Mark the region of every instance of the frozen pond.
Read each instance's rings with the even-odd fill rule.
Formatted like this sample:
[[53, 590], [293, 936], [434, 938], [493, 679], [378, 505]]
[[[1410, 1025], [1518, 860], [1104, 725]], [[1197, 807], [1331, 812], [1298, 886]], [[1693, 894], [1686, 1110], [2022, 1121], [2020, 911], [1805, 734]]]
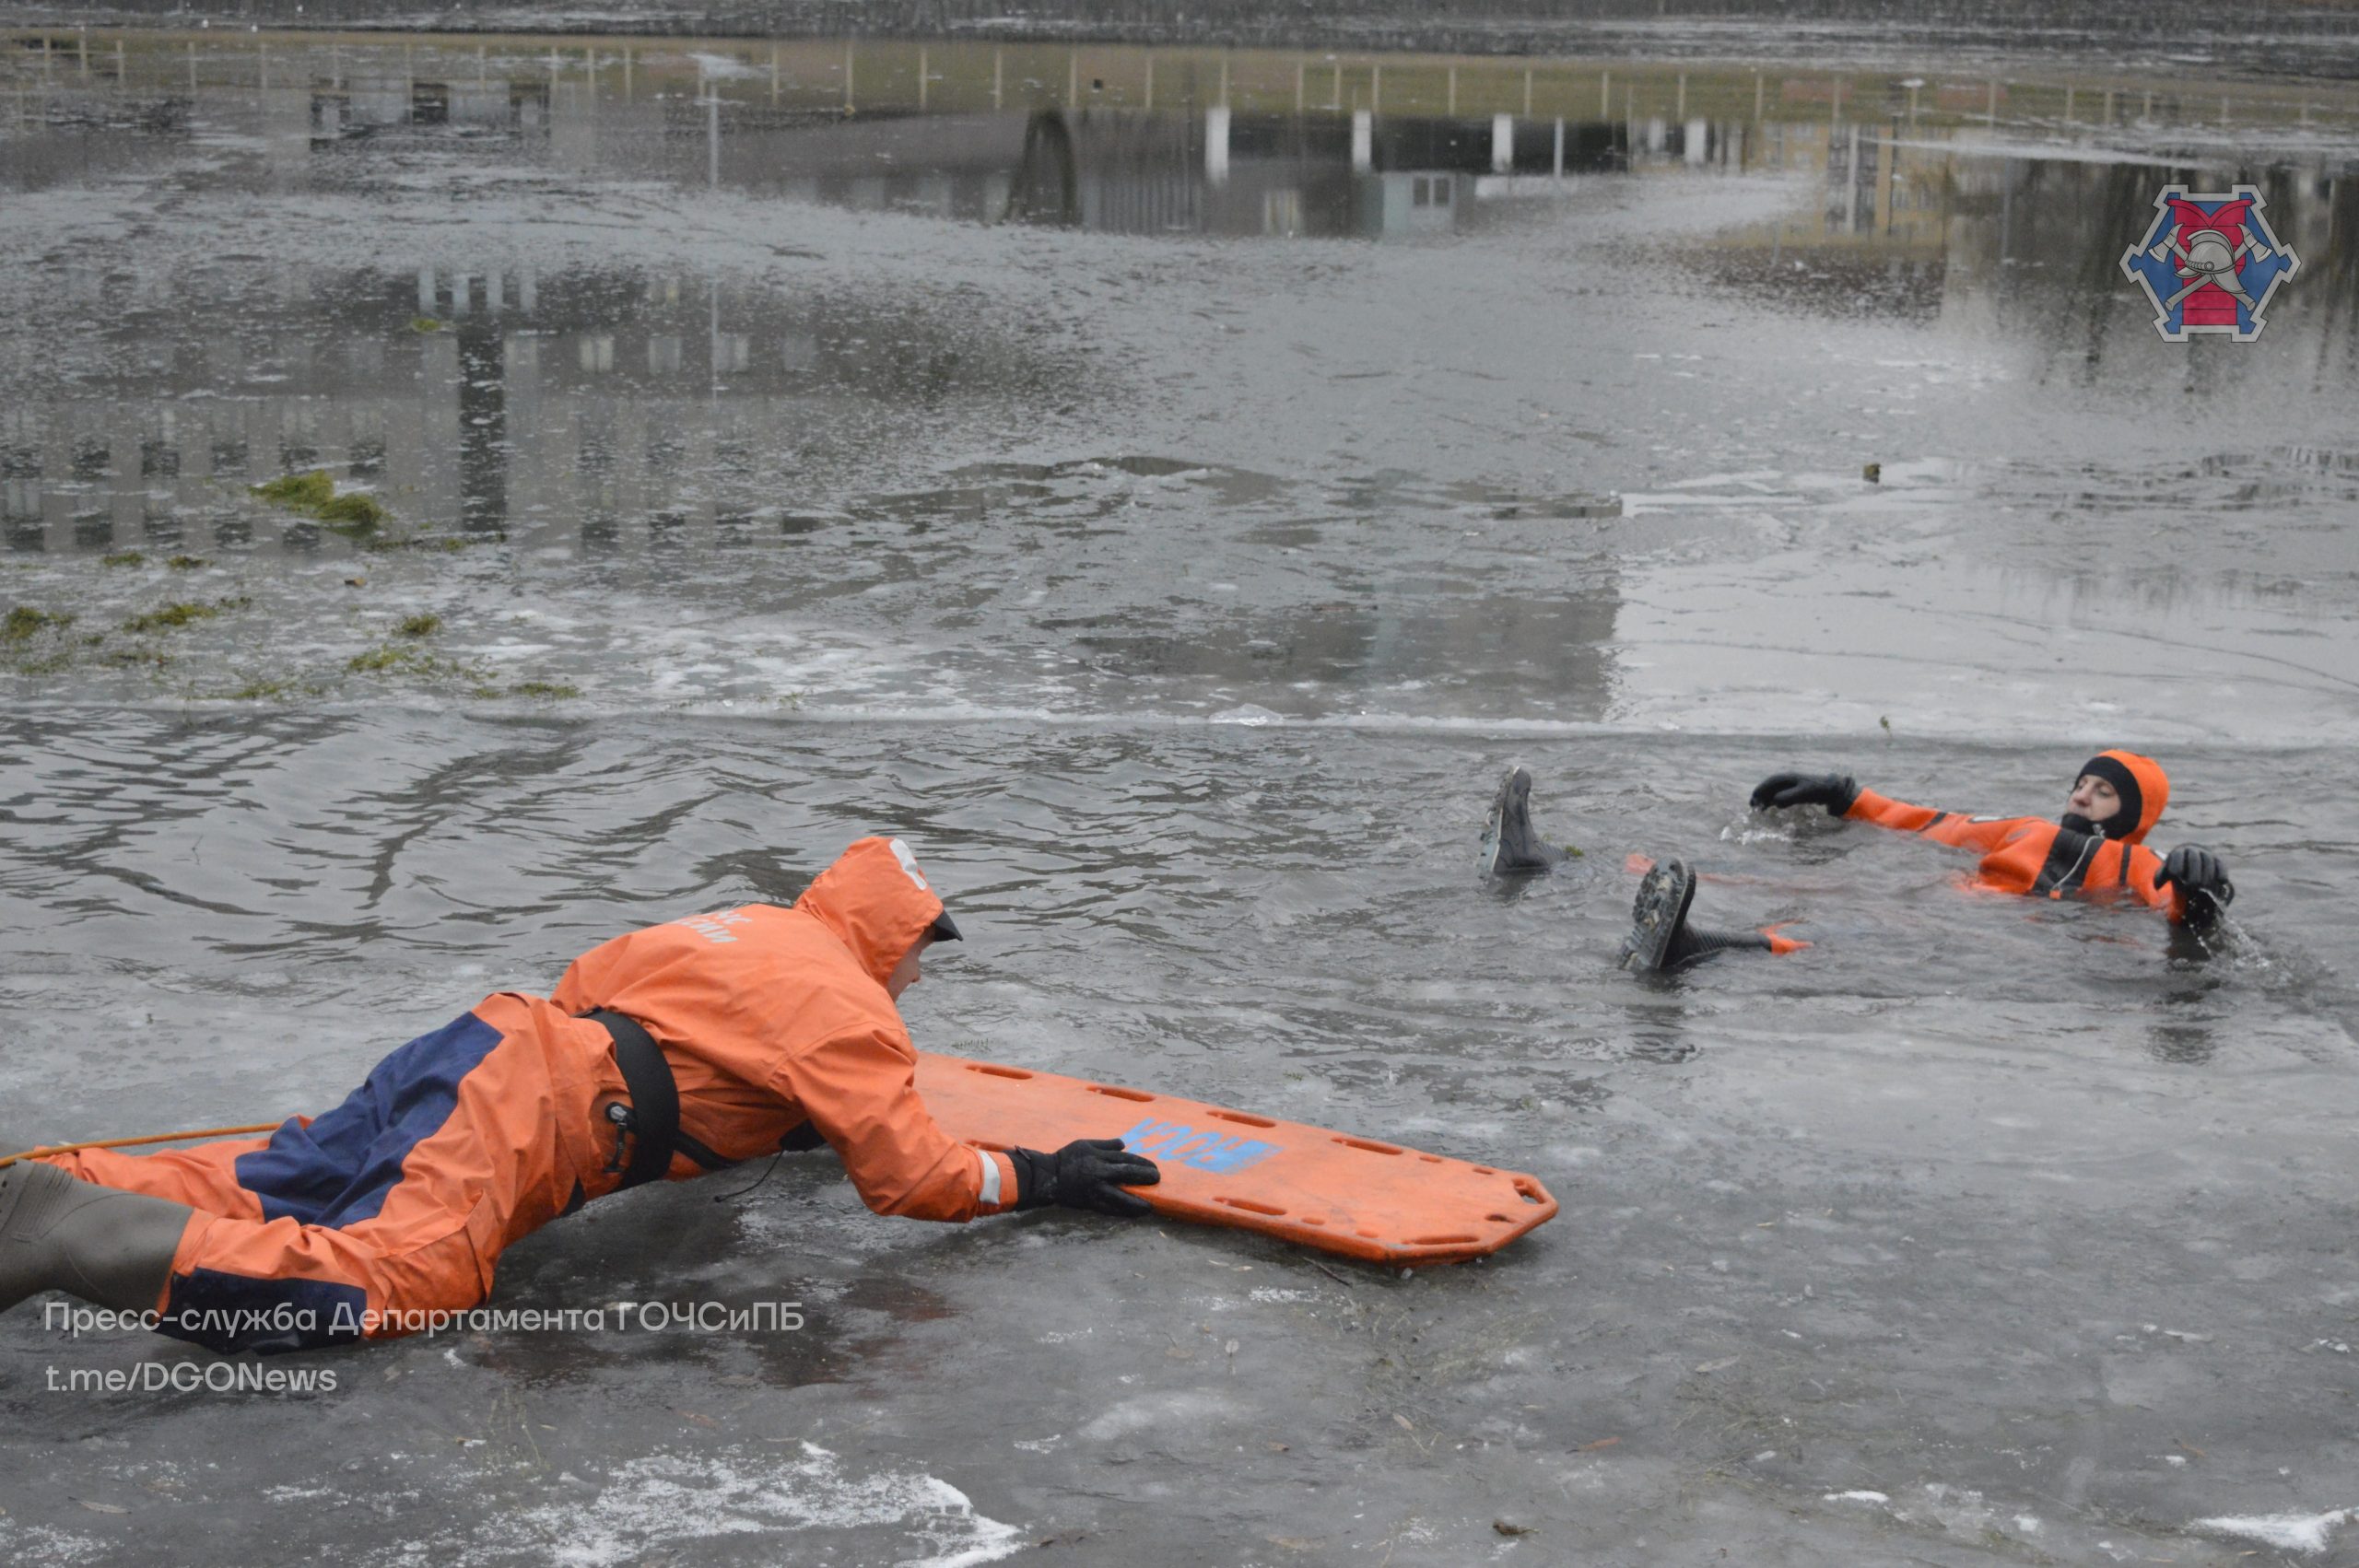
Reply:
[[[883, 828], [916, 845], [970, 937], [906, 1002], [921, 1045], [1197, 1096], [1537, 1173], [1565, 1211], [1496, 1259], [1399, 1279], [1230, 1233], [1034, 1215], [951, 1230], [868, 1217], [829, 1159], [613, 1200], [512, 1250], [497, 1304], [800, 1300], [800, 1333], [446, 1337], [271, 1363], [335, 1373], [332, 1393], [55, 1392], [66, 1370], [207, 1364], [182, 1345], [0, 1322], [0, 1554], [27, 1564], [108, 1561], [167, 1538], [175, 1561], [838, 1562], [2359, 1562], [2349, 1193], [2359, 672], [2359, 92], [2320, 81], [2072, 73], [2060, 62], [1487, 60], [1095, 46], [64, 32], [12, 38], [0, 87], [1, 998], [0, 1145], [264, 1119], [333, 1102], [382, 1050], [631, 925], [797, 891], [851, 837]], [[2176, 782], [2158, 840], [2220, 849], [2238, 883], [2235, 936], [2208, 963], [2176, 962], [2151, 915], [1965, 896], [1954, 855], [1866, 827], [1750, 819], [1746, 790], [1778, 766], [1841, 767], [1888, 795], [1979, 813], [2052, 813], [2083, 757], [2111, 743], [2156, 753]], [[2300, 260], [2257, 343], [2165, 344], [2118, 264], [2166, 185], [2257, 188]], [[1640, 853], [1697, 860], [1708, 918], [1790, 926], [1812, 949], [1640, 985], [1612, 967]], [[1473, 871], [1488, 794], [1510, 761], [1534, 768], [1542, 826], [1586, 851], [1567, 874], [1497, 890]], [[305, 519], [249, 487], [312, 470], [383, 511]]]

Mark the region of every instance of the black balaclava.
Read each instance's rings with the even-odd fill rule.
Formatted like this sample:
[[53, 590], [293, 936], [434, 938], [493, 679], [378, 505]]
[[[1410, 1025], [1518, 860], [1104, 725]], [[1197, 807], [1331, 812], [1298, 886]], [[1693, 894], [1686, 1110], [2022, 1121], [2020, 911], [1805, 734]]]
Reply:
[[2074, 784], [2083, 776], [2095, 776], [2113, 786], [2120, 801], [2117, 812], [2103, 823], [2096, 823], [2076, 813], [2065, 812], [2060, 818], [2060, 825], [2068, 830], [2088, 836], [2116, 837], [2127, 837], [2142, 820], [2143, 806], [2142, 788], [2129, 767], [2112, 753], [2103, 753], [2092, 757], [2074, 776]]

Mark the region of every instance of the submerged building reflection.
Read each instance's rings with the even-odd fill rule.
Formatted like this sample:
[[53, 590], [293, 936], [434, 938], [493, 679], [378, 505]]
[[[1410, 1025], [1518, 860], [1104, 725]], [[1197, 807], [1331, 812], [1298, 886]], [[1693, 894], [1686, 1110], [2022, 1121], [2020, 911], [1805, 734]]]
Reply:
[[[252, 134], [264, 150], [239, 178], [348, 190], [421, 144], [603, 178], [651, 178], [771, 200], [1120, 234], [1392, 240], [1578, 221], [1602, 181], [1778, 175], [1797, 192], [1789, 211], [1680, 248], [1679, 263], [1802, 308], [1902, 316], [2071, 344], [2090, 361], [2151, 328], [2119, 299], [2114, 263], [2164, 178], [2225, 178], [2100, 158], [1990, 151], [2001, 115], [2040, 114], [2049, 135], [2231, 115], [2132, 88], [2009, 84], [1641, 67], [1514, 66], [1051, 49], [752, 45], [693, 53], [604, 40], [526, 54], [477, 42], [254, 42], [131, 36], [77, 54], [19, 39], [16, 135], [0, 140], [0, 184], [22, 189], [88, 179], [153, 146], [184, 145], [194, 118]], [[598, 269], [547, 276], [493, 258], [377, 275], [247, 267], [249, 298], [220, 299], [182, 274], [66, 265], [63, 283], [122, 339], [100, 397], [0, 409], [0, 521], [13, 548], [104, 548], [249, 526], [218, 486], [323, 463], [385, 489], [416, 524], [468, 531], [575, 526], [589, 543], [745, 534], [750, 515], [783, 520], [796, 473], [878, 439], [865, 412], [972, 396], [1052, 395], [1072, 378], [1056, 353], [937, 314], [777, 295], [728, 278]], [[2351, 353], [2359, 272], [2359, 178], [2315, 154], [2248, 171], [2306, 265], [2300, 293], [2325, 352]]]
[[[693, 520], [737, 543], [757, 511], [788, 536], [797, 532], [780, 501], [814, 465], [847, 463], [890, 437], [878, 409], [924, 409], [964, 395], [1038, 395], [1072, 379], [1053, 357], [925, 310], [895, 310], [855, 298], [793, 298], [724, 279], [619, 268], [539, 275], [533, 268], [350, 273], [258, 270], [243, 298], [209, 294], [221, 275], [117, 274], [94, 266], [69, 270], [70, 287], [112, 305], [112, 368], [72, 396], [0, 408], [0, 517], [13, 550], [239, 544], [252, 525], [243, 486], [319, 466], [380, 491], [405, 527], [481, 532], [545, 526], [610, 546], [646, 531], [676, 540]], [[296, 548], [317, 544], [317, 531], [298, 524], [285, 535]]]

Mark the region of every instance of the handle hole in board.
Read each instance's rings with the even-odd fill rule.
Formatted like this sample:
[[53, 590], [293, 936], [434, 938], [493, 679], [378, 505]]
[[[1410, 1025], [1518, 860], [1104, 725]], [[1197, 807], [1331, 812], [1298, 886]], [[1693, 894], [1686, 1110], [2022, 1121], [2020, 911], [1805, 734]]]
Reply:
[[1271, 1129], [1278, 1125], [1273, 1119], [1238, 1112], [1215, 1109], [1209, 1112], [1209, 1117], [1259, 1129]]
[[1030, 1080], [1035, 1074], [1026, 1071], [989, 1064], [969, 1064], [969, 1071], [987, 1075], [1019, 1081]]
[[1120, 1099], [1140, 1103], [1150, 1103], [1156, 1097], [1145, 1092], [1123, 1088], [1091, 1084], [1086, 1086], [1090, 1092]]
[[1337, 1135], [1334, 1140], [1337, 1143], [1367, 1152], [1388, 1155], [1398, 1155], [1405, 1152], [1398, 1147], [1347, 1136]]
[[1247, 1211], [1271, 1217], [1283, 1217], [1285, 1212], [1285, 1209], [1250, 1199], [1227, 1197], [1216, 1197], [1214, 1201]]

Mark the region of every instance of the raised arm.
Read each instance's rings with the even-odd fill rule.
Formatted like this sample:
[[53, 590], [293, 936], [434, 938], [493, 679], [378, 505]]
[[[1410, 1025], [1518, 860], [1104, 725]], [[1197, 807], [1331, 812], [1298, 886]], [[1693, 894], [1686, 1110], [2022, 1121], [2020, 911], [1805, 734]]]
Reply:
[[1860, 786], [1848, 775], [1780, 772], [1765, 778], [1753, 791], [1750, 803], [1757, 810], [1819, 804], [1832, 816], [1866, 821], [1895, 830], [1914, 833], [1942, 844], [1986, 852], [2002, 844], [2024, 818], [1980, 819], [1890, 799]]

